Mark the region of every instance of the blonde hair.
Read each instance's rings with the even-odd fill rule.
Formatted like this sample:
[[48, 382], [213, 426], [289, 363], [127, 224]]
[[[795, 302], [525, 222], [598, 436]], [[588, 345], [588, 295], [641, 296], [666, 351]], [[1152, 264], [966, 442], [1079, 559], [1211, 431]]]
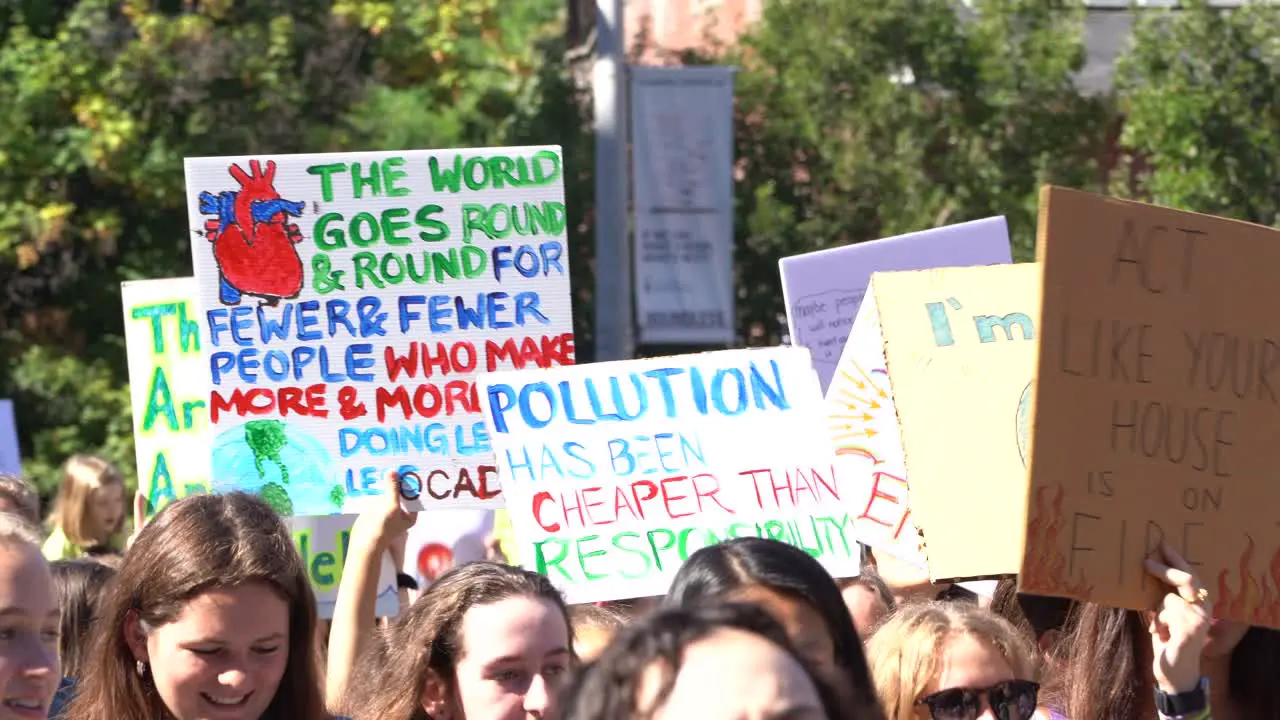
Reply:
[[[50, 528], [61, 528], [69, 541], [74, 545], [88, 547], [108, 538], [95, 538], [91, 533], [89, 508], [95, 491], [113, 485], [119, 485], [123, 488], [123, 479], [118, 470], [110, 462], [95, 456], [78, 454], [70, 457], [63, 466], [63, 477], [49, 521]], [[106, 529], [109, 535], [119, 531], [120, 527]]]
[[870, 668], [877, 693], [889, 720], [909, 720], [915, 717], [915, 702], [940, 672], [947, 643], [955, 637], [969, 636], [996, 650], [1011, 667], [1017, 679], [1036, 680], [1038, 675], [1036, 654], [1030, 645], [1007, 620], [987, 610], [970, 604], [931, 602], [904, 606], [879, 627], [867, 645]]

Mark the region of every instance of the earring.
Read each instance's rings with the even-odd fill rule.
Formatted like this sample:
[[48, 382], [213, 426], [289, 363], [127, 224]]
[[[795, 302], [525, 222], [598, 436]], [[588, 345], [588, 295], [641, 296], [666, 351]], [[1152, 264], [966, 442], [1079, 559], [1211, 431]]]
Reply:
[[148, 670], [148, 665], [146, 661], [142, 660], [138, 660], [135, 667], [137, 675], [141, 678], [145, 678]]

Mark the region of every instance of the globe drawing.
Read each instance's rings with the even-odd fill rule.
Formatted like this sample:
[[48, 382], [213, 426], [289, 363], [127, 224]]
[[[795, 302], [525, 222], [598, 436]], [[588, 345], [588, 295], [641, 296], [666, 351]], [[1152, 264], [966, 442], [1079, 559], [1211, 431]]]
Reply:
[[1028, 447], [1030, 438], [1032, 383], [1029, 382], [1022, 394], [1017, 408], [1016, 421], [1017, 443], [1022, 462], [1025, 468], [1028, 458]]
[[239, 490], [258, 494], [283, 515], [326, 515], [340, 511], [345, 498], [342, 481], [337, 474], [328, 452], [321, 443], [295, 426], [276, 420], [256, 420], [222, 431], [215, 440], [213, 450], [213, 475], [212, 488], [215, 493]]

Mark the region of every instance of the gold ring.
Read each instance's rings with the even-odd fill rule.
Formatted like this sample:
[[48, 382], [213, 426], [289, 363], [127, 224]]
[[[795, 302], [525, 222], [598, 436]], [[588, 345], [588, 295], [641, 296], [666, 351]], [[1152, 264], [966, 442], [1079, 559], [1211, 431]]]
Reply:
[[1203, 604], [1209, 599], [1209, 591], [1203, 587], [1196, 590], [1194, 604]]

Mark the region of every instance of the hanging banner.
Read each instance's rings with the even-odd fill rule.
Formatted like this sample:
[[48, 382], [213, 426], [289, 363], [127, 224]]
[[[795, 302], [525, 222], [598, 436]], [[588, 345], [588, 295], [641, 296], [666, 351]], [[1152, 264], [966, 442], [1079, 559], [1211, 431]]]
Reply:
[[637, 319], [640, 343], [711, 345], [733, 344], [735, 338], [733, 270], [733, 67], [689, 67], [671, 68], [631, 67], [632, 182], [634, 189], [635, 225], [634, 257]]
[[214, 491], [243, 490], [261, 495], [284, 515], [356, 514], [381, 492], [380, 479], [391, 469], [407, 479], [401, 492], [409, 510], [501, 506], [498, 479], [475, 388], [475, 375], [487, 371], [572, 364], [574, 358], [562, 162], [558, 146], [185, 159], [186, 177], [200, 323], [206, 339]]

